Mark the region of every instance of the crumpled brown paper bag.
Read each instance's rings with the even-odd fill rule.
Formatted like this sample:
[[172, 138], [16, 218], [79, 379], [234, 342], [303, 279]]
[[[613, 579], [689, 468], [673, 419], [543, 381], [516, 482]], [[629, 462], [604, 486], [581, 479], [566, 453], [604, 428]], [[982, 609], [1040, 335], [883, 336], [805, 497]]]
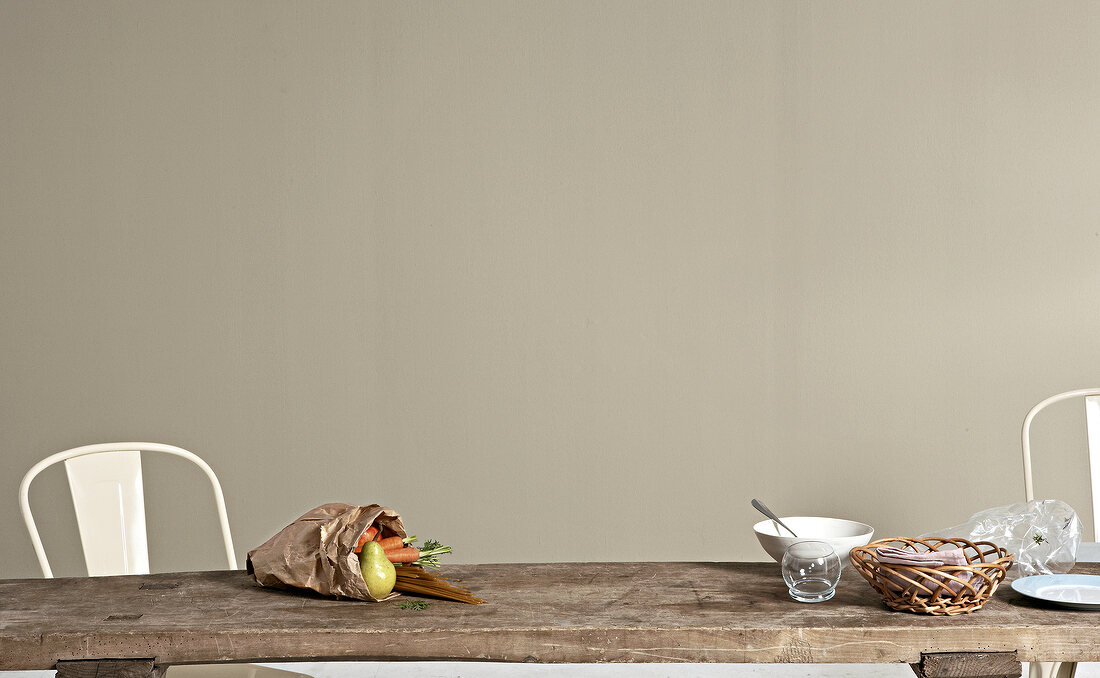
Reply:
[[[330, 503], [318, 507], [301, 516], [266, 542], [248, 553], [246, 569], [261, 586], [306, 588], [328, 596], [343, 596], [356, 599], [381, 602], [368, 592], [360, 570], [358, 555], [354, 551], [359, 538], [371, 524], [378, 526], [382, 537], [407, 535], [400, 516], [396, 511], [376, 505], [358, 506], [341, 503]], [[399, 593], [392, 593], [383, 600], [397, 597]]]

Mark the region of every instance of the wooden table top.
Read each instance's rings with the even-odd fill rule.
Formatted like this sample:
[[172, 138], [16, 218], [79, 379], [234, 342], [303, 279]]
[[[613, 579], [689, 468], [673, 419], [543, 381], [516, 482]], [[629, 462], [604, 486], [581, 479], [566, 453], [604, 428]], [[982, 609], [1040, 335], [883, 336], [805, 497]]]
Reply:
[[[776, 563], [555, 563], [446, 566], [441, 575], [455, 578], [489, 603], [476, 606], [439, 600], [423, 611], [398, 607], [403, 598], [381, 604], [327, 599], [309, 593], [261, 588], [241, 570], [89, 578], [0, 580], [0, 670], [49, 669], [59, 660], [152, 657], [160, 664], [303, 659], [388, 660], [404, 659], [560, 662], [915, 663], [923, 652], [1017, 651], [1020, 661], [1100, 661], [1100, 618], [1091, 612], [1043, 606], [1002, 585], [983, 610], [950, 618], [889, 611], [866, 582], [847, 566], [834, 600], [806, 605], [790, 600]], [[1075, 573], [1100, 574], [1100, 564], [1079, 564]]]

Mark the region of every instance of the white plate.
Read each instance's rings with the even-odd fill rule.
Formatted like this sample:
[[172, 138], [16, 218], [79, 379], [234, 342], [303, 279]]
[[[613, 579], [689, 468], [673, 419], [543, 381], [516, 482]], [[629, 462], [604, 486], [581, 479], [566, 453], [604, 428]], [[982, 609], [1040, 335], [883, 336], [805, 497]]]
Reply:
[[1014, 580], [1011, 585], [1014, 590], [1028, 597], [1078, 609], [1100, 610], [1100, 575], [1091, 575], [1055, 574], [1057, 575], [1037, 575]]

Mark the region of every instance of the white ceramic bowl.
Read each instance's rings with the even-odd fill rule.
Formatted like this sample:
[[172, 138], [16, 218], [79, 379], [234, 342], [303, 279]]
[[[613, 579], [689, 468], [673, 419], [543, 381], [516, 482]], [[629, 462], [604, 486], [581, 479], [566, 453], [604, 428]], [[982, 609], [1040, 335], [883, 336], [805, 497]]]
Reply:
[[792, 544], [802, 541], [823, 541], [829, 543], [840, 557], [843, 566], [849, 563], [848, 554], [851, 548], [868, 544], [874, 532], [872, 527], [863, 523], [841, 519], [821, 517], [784, 517], [780, 519], [800, 537], [796, 538], [770, 520], [764, 520], [754, 525], [754, 531], [762, 547], [776, 562], [780, 562], [787, 548]]

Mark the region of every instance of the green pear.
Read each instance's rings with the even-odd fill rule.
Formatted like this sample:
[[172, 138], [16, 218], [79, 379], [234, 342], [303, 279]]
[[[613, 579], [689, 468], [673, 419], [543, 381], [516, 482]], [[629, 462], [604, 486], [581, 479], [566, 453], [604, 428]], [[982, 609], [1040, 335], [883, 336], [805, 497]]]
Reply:
[[396, 582], [396, 571], [394, 566], [386, 557], [382, 545], [377, 542], [373, 541], [365, 544], [360, 554], [360, 568], [369, 593], [375, 598], [380, 599], [384, 598], [392, 592]]

